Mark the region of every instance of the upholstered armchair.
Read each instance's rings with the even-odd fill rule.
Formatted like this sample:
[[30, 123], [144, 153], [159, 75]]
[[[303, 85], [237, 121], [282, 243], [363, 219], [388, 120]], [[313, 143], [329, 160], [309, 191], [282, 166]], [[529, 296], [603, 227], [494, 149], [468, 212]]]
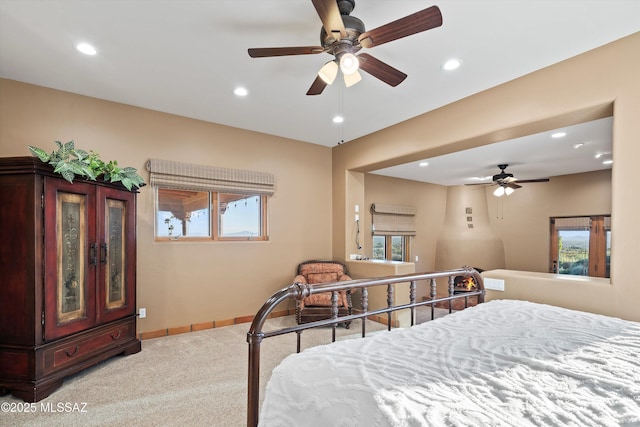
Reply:
[[[322, 261], [315, 260], [304, 262], [298, 265], [297, 275], [294, 279], [294, 283], [316, 284], [341, 281], [352, 280], [347, 274], [345, 265], [337, 261]], [[297, 301], [296, 310], [296, 319], [298, 324], [331, 318], [331, 292], [327, 292], [309, 296], [309, 297]], [[338, 294], [338, 313], [340, 316], [352, 314], [351, 291], [340, 291]], [[348, 330], [351, 322], [346, 322], [345, 325]]]

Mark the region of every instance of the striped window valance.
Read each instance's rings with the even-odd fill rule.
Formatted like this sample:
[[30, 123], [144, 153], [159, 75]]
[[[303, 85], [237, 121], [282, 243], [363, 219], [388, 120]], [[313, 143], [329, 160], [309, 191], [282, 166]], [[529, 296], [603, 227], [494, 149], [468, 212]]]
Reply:
[[416, 207], [374, 203], [371, 207], [373, 231], [373, 235], [393, 235], [416, 236], [415, 218], [416, 212]]
[[555, 228], [559, 230], [589, 230], [591, 223], [591, 217], [570, 217], [568, 218], [555, 218]]
[[200, 165], [166, 160], [150, 159], [147, 163], [147, 168], [150, 173], [150, 185], [154, 186], [196, 191], [205, 191], [253, 195], [257, 194], [264, 195], [273, 195], [275, 188], [275, 179], [273, 173], [260, 172]]

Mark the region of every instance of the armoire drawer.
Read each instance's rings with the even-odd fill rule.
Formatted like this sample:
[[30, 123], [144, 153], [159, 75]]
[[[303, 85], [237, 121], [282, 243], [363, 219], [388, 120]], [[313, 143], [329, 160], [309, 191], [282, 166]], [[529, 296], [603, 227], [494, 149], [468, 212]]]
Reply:
[[44, 374], [48, 374], [64, 368], [68, 365], [76, 363], [101, 352], [124, 344], [135, 338], [135, 319], [128, 319], [126, 320], [103, 326], [87, 331], [87, 333], [69, 339], [65, 339], [59, 342], [43, 351]]

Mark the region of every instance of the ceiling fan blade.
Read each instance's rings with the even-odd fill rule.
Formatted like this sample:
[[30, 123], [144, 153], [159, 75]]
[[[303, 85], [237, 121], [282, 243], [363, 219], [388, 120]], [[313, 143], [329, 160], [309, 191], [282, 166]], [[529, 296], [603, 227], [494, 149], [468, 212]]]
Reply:
[[523, 187], [513, 182], [507, 182], [509, 183], [504, 183], [503, 186], [508, 187], [513, 189], [517, 189]]
[[359, 38], [360, 45], [366, 48], [376, 46], [437, 27], [442, 26], [442, 16], [440, 10], [436, 5], [428, 8], [361, 34]]
[[360, 61], [360, 69], [368, 73], [393, 87], [399, 85], [407, 76], [406, 74], [366, 53], [363, 53], [357, 56]]
[[248, 51], [249, 56], [253, 58], [282, 56], [295, 55], [318, 54], [323, 52], [326, 50], [320, 46], [302, 46], [300, 47], [286, 47], [264, 48], [249, 48]]
[[328, 34], [332, 34], [336, 40], [348, 37], [336, 0], [311, 0], [319, 16], [325, 30]]
[[530, 183], [545, 182], [549, 182], [549, 178], [542, 178], [538, 179], [520, 180], [515, 181], [518, 183]]
[[318, 95], [322, 93], [327, 84], [323, 79], [318, 76], [316, 78], [307, 92], [306, 95]]

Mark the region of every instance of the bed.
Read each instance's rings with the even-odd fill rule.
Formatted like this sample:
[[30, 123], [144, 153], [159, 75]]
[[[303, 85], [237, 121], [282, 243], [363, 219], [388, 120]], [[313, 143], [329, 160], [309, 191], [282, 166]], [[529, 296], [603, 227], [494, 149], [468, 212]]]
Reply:
[[[270, 427], [285, 426], [528, 426], [566, 425], [585, 426], [640, 426], [640, 323], [523, 301], [494, 300], [418, 325], [370, 334], [364, 339], [346, 340], [311, 348], [287, 357], [273, 371], [267, 387], [259, 419], [259, 424]], [[249, 426], [257, 423], [249, 414]], [[483, 294], [481, 278], [478, 291]], [[478, 275], [465, 269], [464, 274]], [[449, 298], [460, 298], [452, 292]]]

